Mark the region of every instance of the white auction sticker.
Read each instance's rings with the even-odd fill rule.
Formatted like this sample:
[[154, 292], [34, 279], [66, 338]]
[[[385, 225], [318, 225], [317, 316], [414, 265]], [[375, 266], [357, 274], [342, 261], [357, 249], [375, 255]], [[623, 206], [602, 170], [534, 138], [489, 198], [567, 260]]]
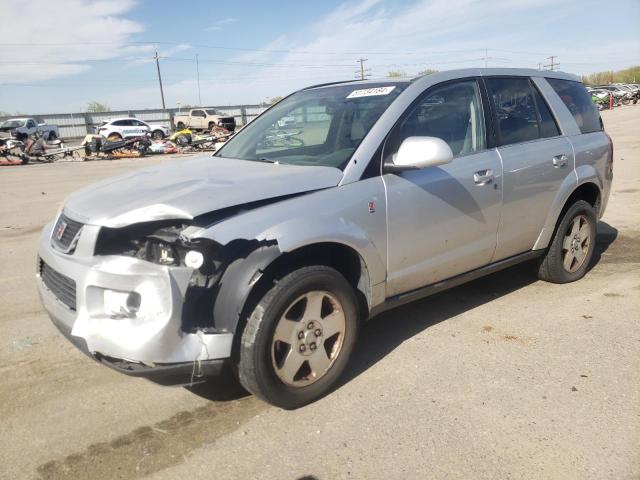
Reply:
[[355, 98], [371, 96], [375, 96], [386, 95], [395, 89], [395, 86], [388, 86], [384, 87], [380, 87], [365, 89], [355, 90], [350, 93], [346, 98]]

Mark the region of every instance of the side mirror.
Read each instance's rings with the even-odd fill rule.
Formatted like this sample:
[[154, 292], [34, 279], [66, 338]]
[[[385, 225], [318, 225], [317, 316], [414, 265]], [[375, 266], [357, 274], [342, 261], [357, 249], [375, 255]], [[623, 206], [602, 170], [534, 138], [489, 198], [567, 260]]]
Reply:
[[447, 143], [441, 139], [436, 137], [418, 136], [406, 138], [402, 143], [398, 151], [394, 156], [392, 162], [385, 163], [385, 170], [393, 173], [413, 169], [421, 169], [434, 166], [443, 165], [451, 162], [453, 158], [453, 152]]

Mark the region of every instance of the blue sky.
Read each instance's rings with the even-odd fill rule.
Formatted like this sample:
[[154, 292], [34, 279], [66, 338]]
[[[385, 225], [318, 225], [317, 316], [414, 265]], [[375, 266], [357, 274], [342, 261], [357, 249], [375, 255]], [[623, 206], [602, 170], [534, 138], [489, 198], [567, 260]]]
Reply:
[[[167, 107], [199, 103], [195, 59], [198, 54], [202, 104], [209, 105], [256, 103], [313, 83], [353, 78], [359, 57], [364, 57], [373, 77], [383, 77], [393, 69], [412, 75], [425, 68], [446, 69], [481, 66], [487, 62], [490, 66], [535, 67], [550, 55], [557, 55], [561, 70], [579, 74], [640, 64], [640, 0], [618, 0], [614, 6], [600, 1], [514, 0], [368, 0], [308, 2], [292, 1], [267, 2], [263, 1], [227, 2], [227, 8], [215, 1], [193, 3], [158, 0], [55, 0], [0, 0], [3, 22], [0, 51], [0, 111], [42, 113], [81, 111], [93, 100], [108, 104], [113, 109], [161, 107], [156, 70], [152, 57], [156, 48], [159, 52]], [[607, 19], [607, 12], [613, 12], [614, 19]]]

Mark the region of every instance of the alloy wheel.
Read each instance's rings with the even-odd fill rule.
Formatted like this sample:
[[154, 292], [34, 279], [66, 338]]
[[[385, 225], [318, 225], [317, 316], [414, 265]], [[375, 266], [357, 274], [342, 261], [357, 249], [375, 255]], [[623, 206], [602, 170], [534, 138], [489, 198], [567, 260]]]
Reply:
[[326, 374], [340, 354], [344, 339], [346, 328], [345, 314], [339, 301], [332, 293], [325, 291], [311, 291], [295, 299], [287, 308], [277, 324], [272, 338], [271, 353], [272, 363], [275, 373], [282, 382], [289, 386], [302, 387], [314, 383]]
[[563, 266], [565, 270], [571, 273], [575, 272], [582, 266], [588, 254], [591, 242], [591, 229], [587, 217], [583, 215], [578, 215], [572, 221], [563, 240]]

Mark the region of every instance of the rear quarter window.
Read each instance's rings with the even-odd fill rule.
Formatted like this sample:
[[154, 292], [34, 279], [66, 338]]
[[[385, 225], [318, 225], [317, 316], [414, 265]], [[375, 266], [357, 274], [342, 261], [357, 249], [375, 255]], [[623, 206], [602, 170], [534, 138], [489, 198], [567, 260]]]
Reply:
[[602, 130], [602, 123], [597, 108], [593, 102], [590, 95], [582, 83], [576, 81], [547, 78], [547, 80], [556, 93], [557, 93], [573, 116], [582, 134], [590, 133]]

